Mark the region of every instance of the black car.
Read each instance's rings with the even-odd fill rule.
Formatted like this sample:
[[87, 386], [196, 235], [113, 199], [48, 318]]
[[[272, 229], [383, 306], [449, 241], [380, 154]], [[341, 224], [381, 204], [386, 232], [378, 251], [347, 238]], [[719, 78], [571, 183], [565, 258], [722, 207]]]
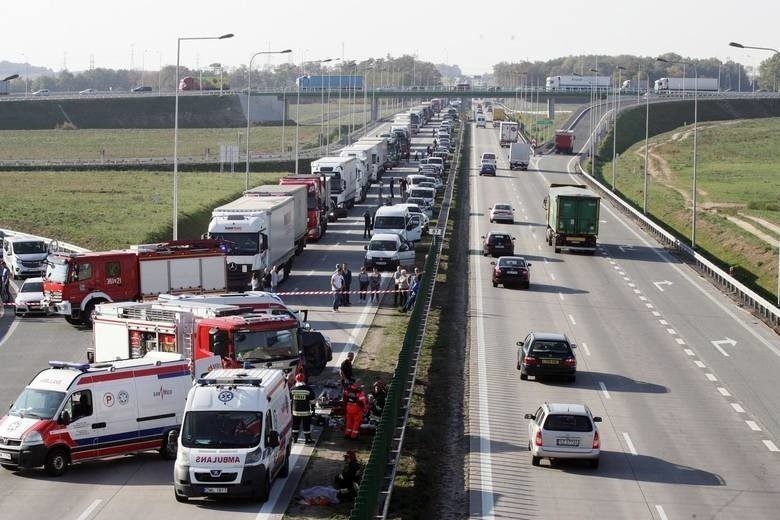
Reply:
[[483, 256], [489, 255], [495, 257], [509, 254], [510, 256], [514, 251], [513, 237], [506, 233], [495, 231], [490, 231], [487, 235], [482, 237], [483, 241]]
[[480, 176], [485, 175], [490, 175], [495, 176], [496, 174], [496, 166], [490, 163], [485, 163], [481, 165], [479, 174]]
[[132, 92], [152, 92], [152, 90], [153, 90], [151, 86], [138, 86], [131, 89]]
[[497, 287], [500, 284], [506, 287], [515, 285], [519, 285], [526, 289], [530, 287], [530, 270], [531, 264], [526, 262], [523, 257], [511, 256], [500, 256], [497, 262], [490, 262], [493, 267], [492, 280], [493, 287]]
[[555, 333], [530, 332], [523, 341], [518, 341], [517, 368], [521, 372], [520, 378], [526, 381], [529, 375], [537, 377], [550, 376], [562, 376], [573, 382], [576, 378], [577, 361], [574, 352], [576, 345], [570, 341], [566, 335]]

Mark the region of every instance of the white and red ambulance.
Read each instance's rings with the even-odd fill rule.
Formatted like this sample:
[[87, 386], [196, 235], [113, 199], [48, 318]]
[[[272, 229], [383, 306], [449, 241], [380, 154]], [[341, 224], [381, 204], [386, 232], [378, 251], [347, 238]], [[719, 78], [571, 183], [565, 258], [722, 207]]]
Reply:
[[9, 470], [24, 470], [43, 466], [48, 474], [54, 476], [63, 475], [70, 463], [158, 449], [163, 457], [173, 459], [176, 453], [176, 433], [180, 427], [187, 395], [193, 383], [187, 360], [179, 354], [152, 351], [143, 358], [96, 364], [84, 364], [53, 361], [31, 381], [12, 405], [7, 415], [0, 419], [0, 465]]

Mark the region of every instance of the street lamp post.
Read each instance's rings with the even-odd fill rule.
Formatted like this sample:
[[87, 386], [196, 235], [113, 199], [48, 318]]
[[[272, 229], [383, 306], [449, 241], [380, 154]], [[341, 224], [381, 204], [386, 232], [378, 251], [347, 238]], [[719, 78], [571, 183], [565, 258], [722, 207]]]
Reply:
[[177, 62], [176, 66], [174, 87], [175, 91], [174, 135], [173, 179], [173, 215], [172, 230], [173, 240], [178, 240], [178, 124], [179, 102], [179, 80], [180, 50], [181, 42], [189, 40], [215, 40], [228, 39], [234, 36], [231, 32], [220, 36], [210, 37], [183, 37], [177, 38]]
[[[648, 159], [649, 155], [649, 95], [645, 95], [646, 103], [646, 126], [644, 164], [644, 175], [643, 198], [643, 214], [647, 214], [648, 192], [648, 171], [649, 163]], [[648, 89], [648, 94], [649, 92], [650, 78], [648, 70], [646, 74]], [[639, 77], [638, 82], [639, 84]]]
[[622, 66], [616, 66], [619, 74], [618, 79], [618, 91], [615, 106], [614, 104], [613, 123], [613, 145], [612, 168], [612, 191], [615, 192], [616, 174], [616, 161], [617, 157], [616, 152], [617, 128], [617, 117], [620, 106], [620, 86], [622, 78], [622, 71], [626, 69]]
[[[250, 149], [250, 135], [251, 113], [251, 78], [252, 64], [255, 57], [259, 55], [276, 54], [284, 54], [292, 52], [291, 48], [280, 51], [263, 51], [254, 53], [250, 58], [248, 74], [247, 101], [246, 117], [247, 121], [245, 141], [246, 151], [245, 186], [245, 190], [249, 189]], [[220, 90], [222, 90], [222, 82], [220, 78]], [[222, 67], [220, 63], [220, 77], [221, 75]], [[283, 105], [283, 112], [282, 117], [284, 120], [284, 107]]]
[[[753, 46], [744, 45], [736, 42], [730, 42], [729, 45], [733, 47], [744, 49], [748, 49], [763, 50], [772, 52], [777, 55], [780, 55], [780, 51], [774, 48]], [[777, 295], [777, 305], [780, 306], [780, 246], [778, 249], [778, 272]]]
[[692, 182], [692, 218], [691, 241], [691, 248], [695, 250], [696, 244], [696, 213], [697, 191], [697, 149], [698, 119], [698, 75], [697, 68], [694, 63], [668, 60], [660, 57], [656, 61], [672, 64], [687, 65], [693, 67], [695, 76], [694, 81], [694, 121], [693, 144]]
[[600, 103], [600, 98], [598, 95], [598, 90], [596, 87], [598, 69], [594, 68], [590, 68], [590, 72], [592, 73], [591, 86], [591, 91], [592, 107], [590, 111], [591, 130], [590, 135], [590, 145], [591, 167], [591, 175], [595, 175], [595, 169], [596, 161], [595, 154], [597, 127], [598, 122], [597, 115], [598, 106], [597, 101], [597, 96]]

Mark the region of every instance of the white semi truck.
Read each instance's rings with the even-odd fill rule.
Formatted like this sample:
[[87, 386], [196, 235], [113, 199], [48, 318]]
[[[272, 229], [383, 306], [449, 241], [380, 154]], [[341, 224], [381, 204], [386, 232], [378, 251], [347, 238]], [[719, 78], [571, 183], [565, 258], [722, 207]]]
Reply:
[[252, 271], [260, 272], [275, 265], [280, 271], [280, 281], [286, 280], [290, 275], [296, 250], [294, 217], [295, 205], [293, 197], [265, 197], [243, 196], [234, 201], [214, 209], [208, 228], [209, 237], [229, 242], [230, 248], [227, 256], [228, 270], [228, 290], [248, 290]]
[[500, 124], [499, 131], [500, 147], [509, 147], [511, 143], [517, 142], [518, 134], [518, 123], [511, 121], [502, 121]]
[[654, 86], [655, 93], [663, 93], [687, 91], [706, 91], [711, 92], [719, 90], [718, 82], [718, 78], [661, 78], [655, 81]]
[[334, 213], [338, 217], [346, 217], [349, 209], [353, 207], [359, 195], [361, 176], [361, 171], [356, 157], [324, 157], [312, 162], [311, 166], [312, 174], [331, 178], [331, 191], [330, 195]]
[[259, 197], [291, 197], [294, 199], [293, 212], [294, 227], [295, 233], [296, 255], [301, 255], [306, 244], [307, 224], [307, 187], [302, 185], [262, 185], [247, 190], [244, 194], [248, 196]]

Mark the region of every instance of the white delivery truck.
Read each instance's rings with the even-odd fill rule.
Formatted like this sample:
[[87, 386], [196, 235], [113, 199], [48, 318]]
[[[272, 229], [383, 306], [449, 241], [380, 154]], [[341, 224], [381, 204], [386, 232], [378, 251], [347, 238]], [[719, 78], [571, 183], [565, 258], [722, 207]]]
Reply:
[[[355, 156], [363, 162], [364, 166], [368, 173], [368, 184], [378, 180], [380, 172], [383, 167], [383, 163], [380, 164], [379, 143], [375, 142], [367, 142], [362, 140], [340, 150], [340, 156], [344, 157], [351, 156]], [[364, 200], [366, 197], [360, 197]]]
[[11, 406], [7, 415], [0, 420], [0, 465], [7, 469], [24, 470], [42, 466], [50, 476], [61, 476], [72, 463], [124, 454], [158, 450], [164, 458], [173, 459], [176, 453], [175, 434], [180, 427], [186, 396], [192, 384], [188, 363], [180, 354], [153, 352], [142, 358], [109, 363], [93, 364], [50, 361], [49, 367], [34, 377]]
[[186, 403], [173, 474], [176, 501], [184, 502], [193, 497], [215, 497], [238, 496], [251, 497], [263, 502], [268, 499], [274, 479], [288, 476], [292, 438], [292, 420], [289, 388], [283, 371], [271, 369], [220, 369], [197, 381], [190, 391]]
[[376, 179], [376, 168], [371, 162], [371, 156], [364, 148], [357, 145], [352, 145], [337, 151], [340, 157], [355, 157], [358, 167], [358, 202], [364, 202], [372, 180]]
[[393, 233], [398, 235], [404, 240], [410, 242], [416, 242], [420, 240], [423, 232], [423, 222], [419, 215], [411, 213], [407, 207], [394, 205], [392, 206], [383, 206], [377, 209], [374, 217], [373, 228], [373, 233]]
[[521, 142], [514, 142], [509, 145], [508, 159], [510, 167], [510, 170], [517, 168], [524, 171], [527, 170], [532, 152], [532, 148], [530, 144]]
[[243, 196], [234, 201], [213, 210], [208, 229], [210, 238], [231, 242], [231, 246], [226, 259], [228, 266], [228, 290], [243, 290], [248, 289], [252, 272], [271, 268], [275, 265], [283, 272], [280, 281], [288, 279], [292, 266], [296, 248], [294, 241], [294, 199], [290, 197], [263, 197]]
[[389, 139], [386, 137], [363, 137], [358, 140], [356, 144], [371, 144], [375, 145], [371, 152], [372, 158], [372, 163], [377, 166], [376, 177], [375, 181], [380, 178], [386, 169], [391, 168], [391, 160], [389, 152]]
[[360, 178], [360, 171], [356, 157], [325, 157], [311, 162], [312, 174], [331, 178], [331, 201], [337, 217], [347, 217], [349, 209], [353, 207], [358, 196]]
[[300, 255], [305, 247], [306, 242], [308, 210], [307, 209], [307, 187], [302, 185], [262, 185], [247, 190], [243, 195], [261, 197], [291, 197], [294, 199], [293, 208], [293, 224], [295, 236], [296, 255]]
[[518, 123], [511, 121], [501, 121], [499, 128], [499, 138], [501, 147], [509, 147], [510, 143], [517, 142], [518, 136]]

